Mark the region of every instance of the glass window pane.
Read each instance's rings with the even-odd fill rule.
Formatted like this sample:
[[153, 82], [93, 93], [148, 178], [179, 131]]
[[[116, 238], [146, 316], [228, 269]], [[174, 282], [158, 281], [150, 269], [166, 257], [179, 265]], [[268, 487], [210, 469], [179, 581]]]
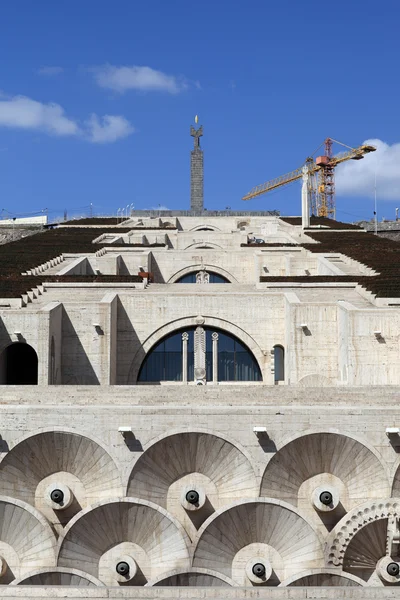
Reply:
[[196, 274], [197, 273], [194, 272], [184, 275], [177, 280], [176, 283], [196, 283]]
[[278, 345], [274, 347], [274, 373], [275, 381], [284, 381], [284, 350], [282, 346]]
[[234, 352], [235, 347], [234, 346], [234, 339], [230, 336], [221, 332], [219, 332], [219, 336], [218, 345], [219, 351], [227, 352], [226, 351]]
[[180, 332], [169, 337], [165, 340], [165, 350], [166, 352], [177, 351], [181, 351], [182, 349], [182, 335]]
[[229, 281], [224, 277], [223, 276], [216, 273], [212, 273], [211, 271], [210, 276], [210, 283], [229, 283]]
[[164, 377], [166, 381], [177, 381], [182, 380], [182, 352], [165, 352], [165, 377]]

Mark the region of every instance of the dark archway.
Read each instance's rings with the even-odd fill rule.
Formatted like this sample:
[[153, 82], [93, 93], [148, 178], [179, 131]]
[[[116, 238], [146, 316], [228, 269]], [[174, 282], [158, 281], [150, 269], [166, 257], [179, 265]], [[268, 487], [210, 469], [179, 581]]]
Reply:
[[21, 342], [16, 342], [6, 347], [0, 356], [0, 383], [4, 385], [38, 385], [38, 358], [35, 350], [28, 344]]

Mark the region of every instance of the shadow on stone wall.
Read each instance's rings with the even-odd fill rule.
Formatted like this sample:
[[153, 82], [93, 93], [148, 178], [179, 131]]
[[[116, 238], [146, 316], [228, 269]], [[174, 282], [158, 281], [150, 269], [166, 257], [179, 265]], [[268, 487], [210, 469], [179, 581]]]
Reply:
[[117, 385], [132, 385], [136, 384], [136, 380], [134, 381], [130, 380], [130, 375], [133, 358], [141, 365], [145, 356], [145, 352], [133, 326], [129, 315], [118, 296], [117, 303], [117, 376], [116, 381]]
[[62, 385], [100, 385], [98, 377], [93, 368], [89, 358], [80, 340], [80, 336], [76, 331], [69, 316], [63, 306], [62, 325], [62, 343], [61, 358], [62, 380]]

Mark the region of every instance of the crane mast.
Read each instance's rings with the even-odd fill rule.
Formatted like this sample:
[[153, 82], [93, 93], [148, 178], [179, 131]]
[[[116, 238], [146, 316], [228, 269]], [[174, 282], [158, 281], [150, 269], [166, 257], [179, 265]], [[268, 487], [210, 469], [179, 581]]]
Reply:
[[[363, 159], [365, 155], [376, 150], [376, 147], [369, 145], [362, 145], [356, 148], [352, 148], [330, 138], [326, 138], [324, 142], [324, 155], [317, 156], [315, 160], [311, 157], [307, 158], [306, 163], [299, 168], [286, 174], [255, 187], [241, 199], [249, 200], [300, 179], [304, 176], [304, 167], [307, 167], [308, 175], [308, 184], [309, 204], [312, 215], [334, 218], [336, 210], [335, 201], [335, 167], [340, 164], [348, 160], [358, 160]], [[332, 147], [334, 142], [348, 148], [348, 150], [333, 156]]]
[[[332, 163], [332, 144], [333, 140], [329, 137], [324, 141], [325, 155], [317, 158], [316, 160], [316, 164], [320, 164], [321, 168], [318, 172], [318, 187], [319, 205], [314, 207], [316, 211], [312, 213], [319, 216], [335, 218], [335, 190], [334, 167]], [[319, 159], [323, 161], [319, 163]]]

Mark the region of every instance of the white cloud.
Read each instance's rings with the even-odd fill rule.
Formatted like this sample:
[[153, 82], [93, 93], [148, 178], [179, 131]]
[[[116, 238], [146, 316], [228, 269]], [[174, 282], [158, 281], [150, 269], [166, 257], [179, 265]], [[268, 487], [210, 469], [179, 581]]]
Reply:
[[77, 135], [79, 132], [79, 127], [75, 120], [69, 118], [64, 114], [64, 110], [60, 105], [51, 103], [47, 104], [42, 103], [23, 96], [18, 96], [8, 99], [0, 100], [0, 126], [12, 128], [28, 129], [33, 130], [41, 130], [51, 134], [62, 136], [69, 135]]
[[92, 114], [89, 120], [86, 122], [88, 139], [94, 143], [107, 143], [114, 142], [119, 139], [126, 137], [134, 132], [134, 128], [128, 120], [121, 116], [105, 115], [100, 118], [95, 114]]
[[363, 143], [377, 147], [376, 151], [365, 156], [363, 160], [355, 161], [351, 160], [337, 167], [336, 172], [336, 187], [338, 194], [350, 196], [355, 196], [374, 197], [375, 172], [376, 174], [377, 194], [380, 199], [391, 200], [400, 200], [400, 143], [390, 145], [379, 139], [369, 139]]
[[43, 66], [37, 70], [38, 75], [51, 76], [49, 77], [54, 76], [61, 74], [64, 70], [62, 67], [58, 66]]
[[64, 109], [59, 104], [51, 103], [47, 104], [22, 96], [7, 98], [3, 93], [0, 97], [0, 127], [38, 131], [57, 136], [71, 136], [80, 137], [94, 143], [110, 143], [133, 133], [134, 129], [128, 120], [121, 116], [113, 115], [107, 115], [100, 117], [94, 114], [82, 125], [75, 119], [66, 116]]
[[163, 205], [159, 205], [157, 206], [153, 206], [149, 209], [151, 210], [155, 210], [164, 211], [170, 210], [167, 206]]
[[121, 93], [131, 89], [141, 91], [161, 91], [176, 94], [186, 89], [188, 85], [184, 80], [151, 68], [147, 66], [122, 66], [104, 65], [104, 66], [93, 69], [94, 76], [97, 83], [100, 87], [108, 88]]

